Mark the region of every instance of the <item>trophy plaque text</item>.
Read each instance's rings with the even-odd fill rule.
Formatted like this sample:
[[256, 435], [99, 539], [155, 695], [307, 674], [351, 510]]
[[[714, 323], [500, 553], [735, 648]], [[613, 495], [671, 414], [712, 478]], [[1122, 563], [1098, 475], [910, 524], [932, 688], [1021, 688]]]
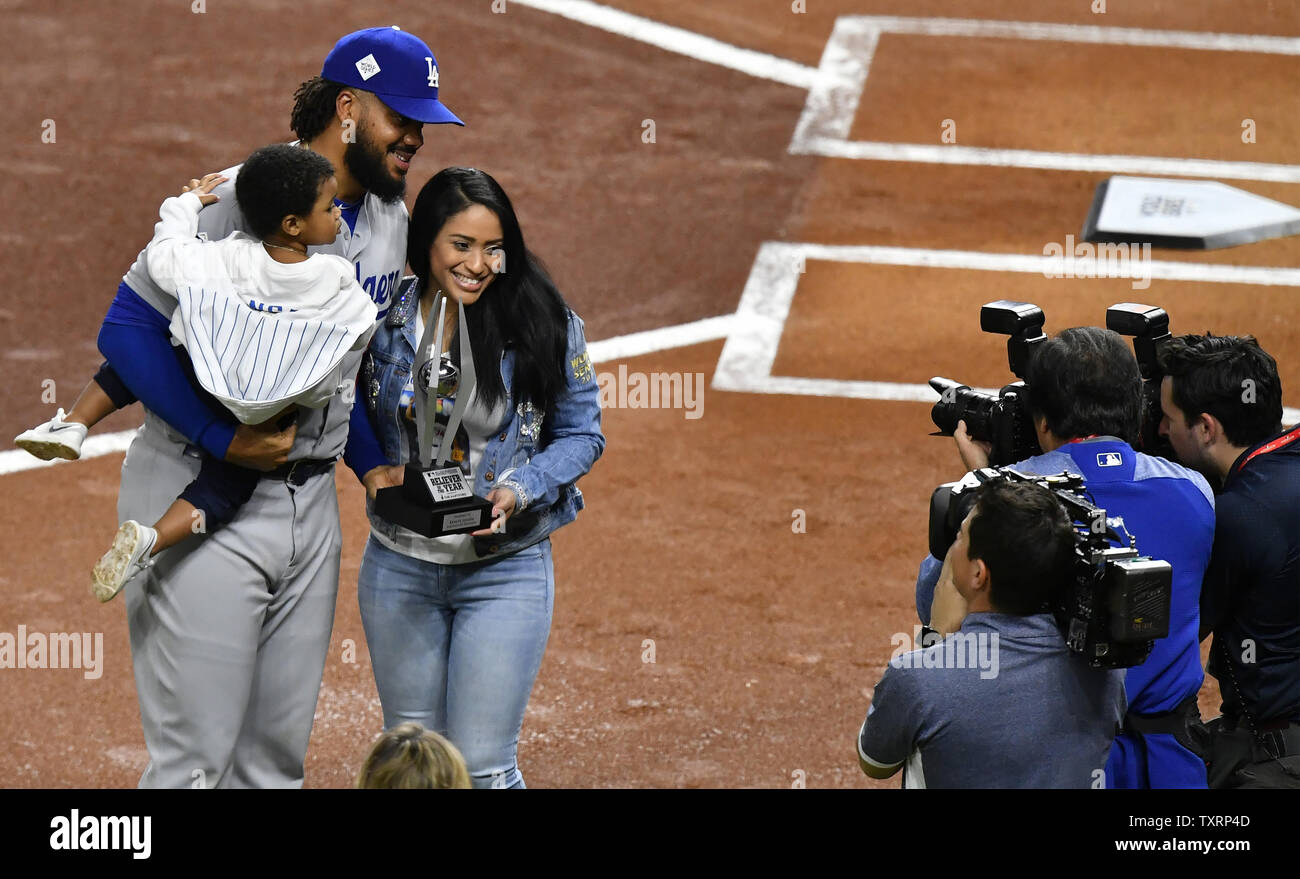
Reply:
[[[421, 338], [412, 372], [419, 458], [406, 463], [403, 485], [377, 490], [374, 511], [383, 518], [427, 537], [466, 533], [490, 527], [492, 519], [492, 502], [475, 495], [459, 464], [447, 460], [476, 383], [463, 303], [457, 303], [460, 350], [459, 383], [455, 392], [456, 399], [441, 439], [437, 441], [436, 411], [446, 304], [446, 297], [440, 293], [436, 298]], [[432, 368], [426, 371], [425, 364], [432, 364]]]

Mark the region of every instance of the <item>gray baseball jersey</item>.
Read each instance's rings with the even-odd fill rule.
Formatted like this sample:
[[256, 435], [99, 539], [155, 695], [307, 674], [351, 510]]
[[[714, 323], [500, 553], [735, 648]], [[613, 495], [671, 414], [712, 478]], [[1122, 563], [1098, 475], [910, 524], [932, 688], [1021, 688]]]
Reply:
[[[378, 307], [378, 319], [384, 319], [393, 300], [405, 266], [409, 214], [403, 201], [387, 204], [369, 192], [357, 216], [354, 230], [349, 231], [346, 222], [333, 245], [309, 248], [309, 253], [329, 253], [345, 257], [353, 264], [358, 282]], [[300, 410], [297, 435], [288, 460], [327, 459], [341, 455], [346, 441], [353, 389], [349, 383], [323, 408]], [[199, 232], [211, 240], [221, 240], [237, 230], [249, 231], [235, 199], [235, 181], [240, 165], [220, 172], [229, 179], [213, 191], [221, 200], [199, 212]], [[145, 251], [143, 249], [122, 280], [135, 292], [161, 313], [170, 318], [176, 306], [176, 299], [157, 286], [148, 273]], [[152, 427], [174, 441], [184, 444], [183, 436], [148, 411], [145, 419], [155, 421]], [[354, 376], [362, 355], [356, 351], [344, 360], [343, 375]]]

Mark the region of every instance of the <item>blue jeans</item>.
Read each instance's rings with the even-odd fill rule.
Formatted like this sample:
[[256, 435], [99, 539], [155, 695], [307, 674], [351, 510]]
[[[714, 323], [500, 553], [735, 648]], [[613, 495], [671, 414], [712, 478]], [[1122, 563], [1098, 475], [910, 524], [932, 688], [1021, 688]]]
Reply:
[[385, 547], [370, 536], [360, 568], [358, 598], [386, 728], [411, 720], [445, 735], [464, 755], [475, 788], [525, 787], [515, 759], [524, 713], [549, 635], [555, 596], [550, 538], [507, 557], [463, 565], [439, 565], [410, 557]]

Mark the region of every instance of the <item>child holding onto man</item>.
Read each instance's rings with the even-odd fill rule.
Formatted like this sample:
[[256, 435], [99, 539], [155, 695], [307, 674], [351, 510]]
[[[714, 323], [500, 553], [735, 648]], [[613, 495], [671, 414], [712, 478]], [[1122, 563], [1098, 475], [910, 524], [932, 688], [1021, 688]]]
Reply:
[[[309, 246], [333, 243], [340, 221], [333, 167], [327, 159], [302, 147], [276, 144], [256, 150], [241, 167], [235, 182], [236, 198], [252, 233], [236, 232], [217, 242], [196, 238], [199, 211], [219, 198], [211, 191], [228, 178], [210, 173], [162, 203], [154, 237], [144, 252], [152, 280], [178, 300], [171, 323], [174, 344], [183, 345], [196, 382], [243, 424], [275, 423], [282, 429], [292, 422], [297, 406], [324, 407], [343, 383], [355, 377], [342, 375], [342, 361], [347, 352], [364, 348], [374, 330], [377, 308], [356, 280], [352, 264], [342, 256], [306, 253]], [[193, 534], [228, 522], [251, 495], [261, 474], [205, 455], [199, 475], [152, 527], [130, 520], [120, 526], [110, 549], [94, 567], [92, 590], [101, 603], [110, 600], [159, 553]], [[61, 408], [52, 420], [16, 437], [16, 445], [43, 459], [77, 458], [89, 427], [135, 399], [108, 363], [101, 369], [66, 415]], [[201, 510], [204, 528], [195, 528]]]

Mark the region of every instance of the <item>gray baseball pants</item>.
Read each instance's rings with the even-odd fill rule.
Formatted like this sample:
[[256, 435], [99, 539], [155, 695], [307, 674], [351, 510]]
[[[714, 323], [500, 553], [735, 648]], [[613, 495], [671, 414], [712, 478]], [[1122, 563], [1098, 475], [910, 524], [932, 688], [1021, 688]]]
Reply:
[[[333, 471], [310, 478], [301, 486], [264, 478], [231, 523], [159, 553], [152, 567], [125, 587], [133, 665], [144, 735], [151, 760], [138, 783], [141, 788], [297, 788], [303, 784], [304, 763], [332, 627], [338, 584], [341, 536]], [[150, 413], [123, 463], [118, 517], [152, 525], [197, 474], [201, 461], [172, 430]]]

